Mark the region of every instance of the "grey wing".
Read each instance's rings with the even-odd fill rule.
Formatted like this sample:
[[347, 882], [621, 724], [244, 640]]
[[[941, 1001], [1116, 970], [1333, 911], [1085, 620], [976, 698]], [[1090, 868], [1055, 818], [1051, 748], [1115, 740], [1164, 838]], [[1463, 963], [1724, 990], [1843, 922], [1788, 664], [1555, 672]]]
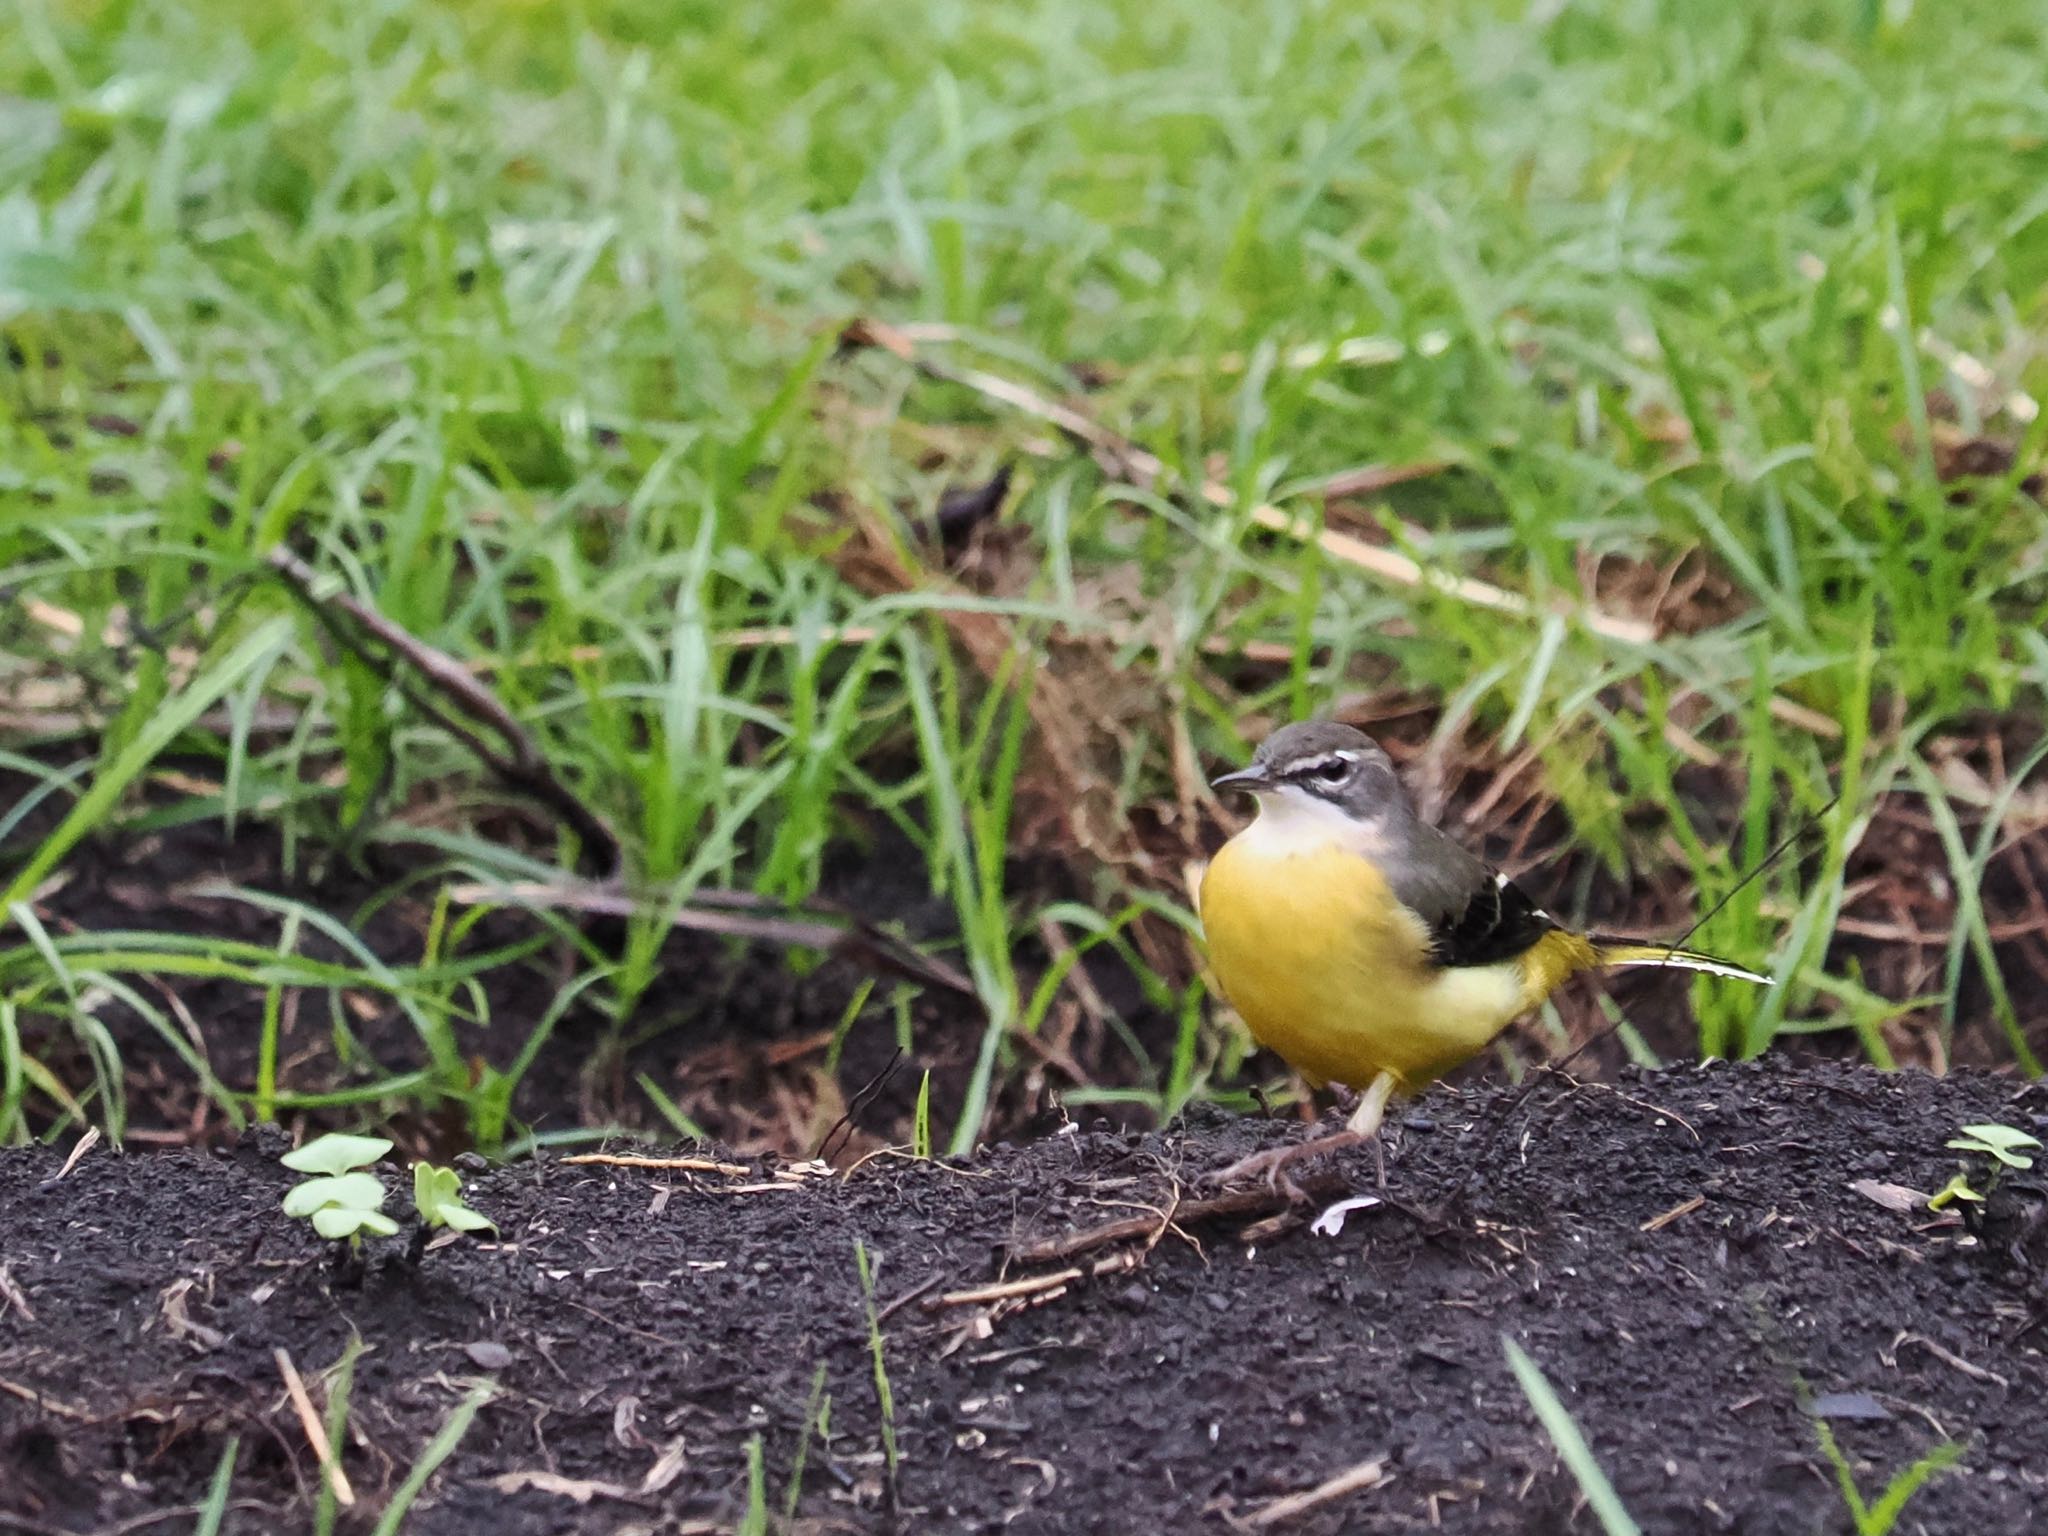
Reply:
[[1430, 932], [1433, 961], [1445, 968], [1490, 965], [1523, 954], [1557, 924], [1527, 894], [1438, 829], [1417, 821], [1410, 823], [1405, 848], [1386, 861], [1389, 883], [1397, 899], [1421, 916]]

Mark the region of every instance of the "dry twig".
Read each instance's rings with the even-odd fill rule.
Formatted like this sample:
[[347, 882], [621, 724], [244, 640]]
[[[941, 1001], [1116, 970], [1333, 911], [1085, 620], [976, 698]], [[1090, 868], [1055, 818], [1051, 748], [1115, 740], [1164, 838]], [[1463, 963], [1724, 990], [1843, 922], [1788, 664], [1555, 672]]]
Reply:
[[651, 1501], [643, 1495], [620, 1485], [594, 1480], [574, 1479], [543, 1469], [532, 1469], [501, 1473], [486, 1480], [486, 1486], [504, 1495], [530, 1491], [563, 1497], [580, 1506], [599, 1498], [652, 1507]]
[[93, 1417], [88, 1410], [49, 1395], [31, 1386], [0, 1377], [0, 1390], [23, 1401], [40, 1410], [78, 1421], [88, 1421]]
[[320, 573], [282, 544], [271, 551], [266, 562], [289, 585], [338, 642], [372, 666], [388, 670], [394, 658], [409, 665], [462, 716], [496, 734], [504, 746], [501, 751], [433, 700], [407, 689], [408, 700], [466, 746], [507, 785], [542, 802], [576, 832], [607, 874], [620, 869], [621, 845], [615, 832], [575, 791], [562, 782], [530, 734], [495, 695], [459, 660], [417, 638], [386, 616], [341, 589], [330, 590]]
[[355, 1496], [302, 1379], [286, 1350], [281, 1347], [274, 1350], [274, 1357], [305, 1436], [330, 1484], [337, 1503], [344, 1508], [354, 1507]]
[[0, 1263], [0, 1307], [11, 1307], [19, 1313], [24, 1321], [31, 1324], [35, 1322], [36, 1316], [27, 1295], [13, 1279], [10, 1267], [4, 1263]]
[[1893, 1342], [1888, 1363], [1894, 1362], [1898, 1349], [1907, 1344], [1916, 1345], [1926, 1350], [1938, 1360], [1973, 1380], [1995, 1385], [2002, 1389], [2010, 1388], [2010, 1380], [2000, 1373], [1972, 1363], [1931, 1338], [1913, 1332], [1902, 1332]]
[[1659, 1232], [1677, 1220], [1701, 1208], [1706, 1203], [1704, 1196], [1696, 1195], [1647, 1220], [1640, 1225], [1639, 1230], [1645, 1233]]
[[449, 899], [465, 906], [495, 903], [620, 918], [665, 909], [673, 927], [795, 947], [813, 948], [880, 972], [978, 1001], [974, 983], [956, 969], [854, 915], [814, 903], [807, 907], [779, 908], [771, 901], [748, 892], [699, 890], [691, 902], [669, 909], [659, 898], [637, 895], [616, 879], [605, 881], [471, 882], [449, 888]]
[[84, 1157], [96, 1147], [101, 1139], [101, 1132], [98, 1127], [89, 1127], [73, 1146], [58, 1171], [49, 1182], [53, 1184], [67, 1177]]
[[728, 1176], [745, 1176], [754, 1171], [746, 1166], [698, 1157], [653, 1157], [633, 1155], [592, 1153], [567, 1156], [560, 1159], [563, 1164], [612, 1166], [645, 1169], [713, 1172]]
[[[1177, 1200], [1163, 1211], [1114, 1221], [1056, 1237], [1011, 1246], [1005, 1251], [1012, 1262], [1023, 1264], [1058, 1262], [1116, 1243], [1138, 1239], [1154, 1241], [1168, 1229], [1222, 1219], [1275, 1214], [1292, 1203], [1284, 1193], [1270, 1188], [1259, 1187], [1190, 1200]], [[1302, 1181], [1301, 1188], [1313, 1201], [1333, 1197], [1351, 1186], [1342, 1174], [1326, 1173]]]
[[1077, 1266], [941, 1295], [923, 1302], [923, 1310], [934, 1311], [955, 1307], [983, 1305], [1033, 1296], [1065, 1286], [1085, 1276], [1086, 1272]]
[[1247, 1529], [1261, 1530], [1310, 1512], [1330, 1502], [1377, 1486], [1386, 1480], [1382, 1458], [1375, 1458], [1358, 1464], [1309, 1489], [1277, 1500], [1260, 1508], [1242, 1522]]

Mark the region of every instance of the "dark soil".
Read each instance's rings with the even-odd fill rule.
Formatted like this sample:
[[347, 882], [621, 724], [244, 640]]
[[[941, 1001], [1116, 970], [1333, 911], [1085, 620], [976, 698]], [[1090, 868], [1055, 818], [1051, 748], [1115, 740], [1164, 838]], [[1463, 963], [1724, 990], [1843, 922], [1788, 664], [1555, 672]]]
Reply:
[[[1210, 1114], [1161, 1135], [1072, 1131], [954, 1165], [878, 1157], [849, 1175], [663, 1171], [537, 1161], [480, 1176], [470, 1198], [502, 1225], [502, 1243], [463, 1240], [407, 1265], [403, 1237], [374, 1247], [356, 1275], [276, 1208], [286, 1184], [274, 1132], [225, 1152], [88, 1153], [63, 1177], [57, 1151], [0, 1152], [0, 1531], [125, 1532], [199, 1501], [229, 1435], [242, 1435], [230, 1531], [305, 1530], [318, 1473], [273, 1356], [286, 1348], [317, 1399], [352, 1333], [362, 1337], [344, 1456], [359, 1501], [340, 1528], [366, 1532], [458, 1400], [486, 1378], [498, 1389], [412, 1510], [410, 1532], [728, 1532], [746, 1509], [748, 1444], [760, 1441], [768, 1507], [781, 1511], [800, 1455], [799, 1530], [905, 1532], [1596, 1531], [1502, 1356], [1504, 1334], [1542, 1365], [1645, 1531], [1782, 1533], [1852, 1528], [1813, 1411], [1824, 1413], [1867, 1497], [1947, 1440], [1962, 1459], [1910, 1501], [1899, 1532], [2032, 1532], [2048, 1485], [2048, 1220], [2037, 1174], [2009, 1177], [1980, 1236], [1926, 1209], [1892, 1210], [1851, 1186], [1863, 1180], [1936, 1190], [1957, 1166], [1943, 1142], [1973, 1120], [2048, 1130], [2048, 1092], [1991, 1076], [1890, 1076], [1841, 1067], [1713, 1066], [1592, 1084], [1431, 1094], [1412, 1111], [1391, 1159], [1387, 1204], [1351, 1212], [1340, 1234], [1242, 1234], [1243, 1220], [1195, 1222], [1059, 1260], [1020, 1261], [1018, 1247], [1174, 1208], [1198, 1170], [1298, 1130]], [[872, 1263], [898, 1464], [891, 1478], [855, 1244]], [[1275, 1502], [1377, 1459], [1378, 1483], [1260, 1524]], [[1024, 1296], [975, 1302], [956, 1293], [1074, 1267], [1090, 1272]], [[1369, 1157], [1313, 1175], [1318, 1199], [1372, 1187]], [[821, 1372], [830, 1430], [807, 1434]]]

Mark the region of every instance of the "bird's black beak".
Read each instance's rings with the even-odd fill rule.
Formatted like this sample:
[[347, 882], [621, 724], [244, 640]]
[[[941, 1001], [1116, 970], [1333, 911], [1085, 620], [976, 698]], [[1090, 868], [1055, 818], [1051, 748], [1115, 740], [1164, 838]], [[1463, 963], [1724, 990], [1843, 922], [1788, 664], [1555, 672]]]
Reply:
[[1212, 780], [1211, 787], [1218, 790], [1237, 789], [1254, 792], [1272, 782], [1263, 765], [1255, 763], [1243, 769], [1227, 773]]

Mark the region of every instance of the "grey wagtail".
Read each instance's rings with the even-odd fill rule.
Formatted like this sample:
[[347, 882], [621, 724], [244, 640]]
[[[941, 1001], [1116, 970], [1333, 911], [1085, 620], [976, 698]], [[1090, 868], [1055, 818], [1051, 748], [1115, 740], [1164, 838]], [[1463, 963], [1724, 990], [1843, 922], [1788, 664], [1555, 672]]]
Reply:
[[1770, 978], [1698, 951], [1578, 933], [1559, 924], [1512, 882], [1417, 816], [1387, 754], [1367, 736], [1339, 723], [1312, 721], [1285, 726], [1263, 741], [1249, 766], [1212, 782], [1256, 796], [1258, 816], [1218, 852], [1202, 878], [1198, 901], [1214, 976], [1255, 1037], [1315, 1085], [1332, 1084], [1363, 1091], [1343, 1130], [1245, 1159], [1216, 1175], [1220, 1182], [1261, 1173], [1275, 1180], [1293, 1158], [1376, 1139], [1392, 1094], [1413, 1093], [1472, 1056], [1579, 971], [1631, 965], [1674, 967], [1768, 985]]

